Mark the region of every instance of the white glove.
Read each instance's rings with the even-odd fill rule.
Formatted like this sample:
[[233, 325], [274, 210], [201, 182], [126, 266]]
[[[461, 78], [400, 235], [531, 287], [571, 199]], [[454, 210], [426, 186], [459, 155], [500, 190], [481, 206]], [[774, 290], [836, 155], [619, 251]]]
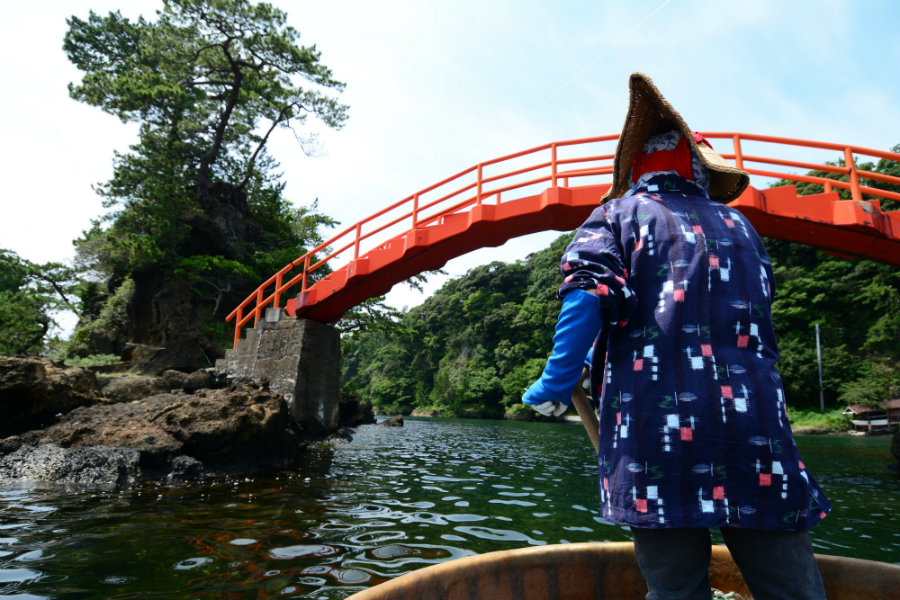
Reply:
[[557, 417], [563, 414], [568, 409], [568, 405], [557, 402], [548, 401], [537, 405], [531, 405], [534, 410], [543, 415], [548, 417], [552, 416]]

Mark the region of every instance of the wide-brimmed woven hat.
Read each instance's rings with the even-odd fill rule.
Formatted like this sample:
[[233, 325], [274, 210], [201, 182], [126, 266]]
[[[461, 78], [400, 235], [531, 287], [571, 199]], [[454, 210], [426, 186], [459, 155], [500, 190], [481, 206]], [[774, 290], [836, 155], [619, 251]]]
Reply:
[[681, 116], [665, 99], [649, 78], [641, 73], [633, 73], [629, 79], [629, 106], [623, 129], [618, 142], [614, 164], [612, 188], [602, 197], [601, 202], [623, 196], [631, 186], [629, 174], [633, 161], [647, 139], [660, 131], [661, 124], [679, 130], [708, 169], [710, 181], [708, 191], [710, 197], [725, 203], [738, 197], [749, 184], [749, 174], [733, 166], [706, 144], [696, 144], [691, 130]]

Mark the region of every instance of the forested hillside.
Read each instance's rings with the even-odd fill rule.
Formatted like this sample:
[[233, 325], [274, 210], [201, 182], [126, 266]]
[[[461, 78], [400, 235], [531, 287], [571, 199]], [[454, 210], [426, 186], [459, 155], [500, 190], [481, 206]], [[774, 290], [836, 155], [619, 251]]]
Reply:
[[[572, 236], [568, 234], [558, 237], [551, 246], [513, 263], [493, 263], [470, 270], [465, 276], [451, 280], [423, 304], [400, 315], [396, 323], [344, 336], [343, 393], [357, 395], [383, 413], [409, 413], [418, 408], [446, 416], [502, 417], [505, 413], [530, 414], [520, 403], [521, 392], [540, 374], [550, 350], [559, 305], [555, 292], [560, 283], [559, 258]], [[849, 403], [874, 403], [900, 394], [900, 272], [896, 267], [867, 260], [837, 258], [812, 247], [766, 239], [776, 276], [776, 299], [772, 311], [781, 351], [780, 363], [789, 406], [818, 408], [819, 394], [815, 323], [820, 325], [826, 409]], [[865, 169], [898, 175], [899, 164], [882, 160], [878, 165], [859, 165]], [[820, 192], [820, 186], [800, 184], [801, 194]], [[898, 204], [885, 201], [883, 209], [896, 209]], [[863, 185], [882, 186], [869, 180]]]
[[501, 417], [508, 409], [518, 407], [523, 389], [540, 374], [549, 351], [560, 302], [555, 296], [559, 282], [559, 257], [571, 238], [571, 234], [560, 237], [549, 247], [513, 263], [494, 262], [471, 270], [463, 277], [451, 280], [421, 305], [402, 314], [395, 325], [345, 336], [342, 375], [345, 393], [356, 394], [382, 411], [408, 413], [415, 409], [431, 409], [446, 415]]

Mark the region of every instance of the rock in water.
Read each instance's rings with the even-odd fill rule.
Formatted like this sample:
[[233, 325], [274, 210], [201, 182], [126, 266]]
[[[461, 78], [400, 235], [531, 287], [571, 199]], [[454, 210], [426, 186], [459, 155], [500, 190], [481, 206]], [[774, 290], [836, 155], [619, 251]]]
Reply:
[[49, 427], [0, 440], [0, 469], [0, 482], [21, 479], [85, 484], [121, 489], [145, 480], [174, 480], [193, 479], [209, 475], [251, 473], [287, 468], [293, 465], [303, 452], [304, 441], [281, 396], [246, 384], [237, 384], [225, 389], [206, 390], [199, 394], [164, 393], [125, 403], [105, 403], [77, 408]]
[[38, 447], [22, 446], [16, 451], [0, 460], [0, 481], [7, 481], [17, 479], [35, 480], [60, 484], [73, 484], [103, 489], [116, 490], [127, 489], [141, 482], [140, 453], [133, 449], [106, 447], [63, 448], [53, 444], [47, 444]]

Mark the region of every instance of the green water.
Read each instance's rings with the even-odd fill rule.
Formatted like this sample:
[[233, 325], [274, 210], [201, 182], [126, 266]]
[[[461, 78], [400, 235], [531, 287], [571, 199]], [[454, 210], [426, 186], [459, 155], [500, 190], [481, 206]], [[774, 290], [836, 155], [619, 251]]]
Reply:
[[[59, 489], [0, 487], [0, 598], [339, 598], [417, 568], [469, 554], [526, 546], [566, 542], [628, 540], [627, 530], [599, 518], [593, 453], [580, 425], [437, 419], [407, 421], [404, 428], [358, 427], [353, 443], [317, 455], [296, 472], [265, 478], [231, 480], [179, 488], [152, 488], [126, 493], [88, 493]], [[900, 563], [900, 489], [897, 475], [885, 469], [892, 461], [889, 438], [801, 437], [797, 440], [804, 458], [836, 507], [832, 515], [812, 531], [817, 552]]]

